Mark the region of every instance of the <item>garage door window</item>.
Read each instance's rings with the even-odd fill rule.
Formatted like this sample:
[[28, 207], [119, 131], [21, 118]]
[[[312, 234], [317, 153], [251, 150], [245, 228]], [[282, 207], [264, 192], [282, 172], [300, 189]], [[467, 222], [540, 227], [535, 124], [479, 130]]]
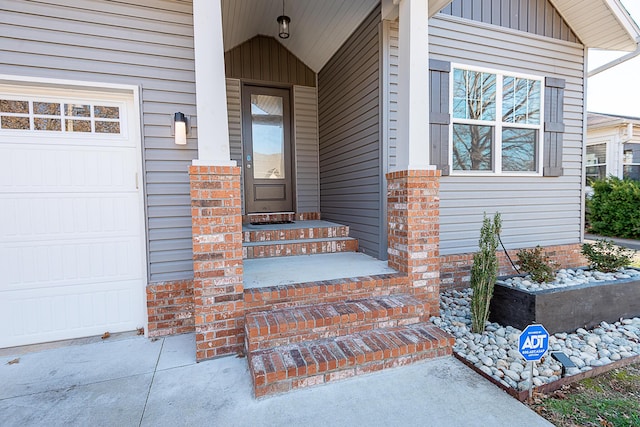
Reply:
[[86, 103], [55, 102], [38, 100], [16, 99], [0, 99], [0, 129], [16, 131], [42, 131], [80, 133], [111, 134], [121, 134], [121, 112], [119, 106], [102, 105]]

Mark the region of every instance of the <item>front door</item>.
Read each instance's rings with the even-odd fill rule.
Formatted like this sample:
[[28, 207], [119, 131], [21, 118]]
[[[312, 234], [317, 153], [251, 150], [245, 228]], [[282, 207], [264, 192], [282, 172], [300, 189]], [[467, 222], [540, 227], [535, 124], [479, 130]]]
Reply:
[[247, 213], [288, 212], [293, 211], [292, 188], [290, 94], [288, 89], [245, 85], [243, 89], [243, 154], [245, 205]]

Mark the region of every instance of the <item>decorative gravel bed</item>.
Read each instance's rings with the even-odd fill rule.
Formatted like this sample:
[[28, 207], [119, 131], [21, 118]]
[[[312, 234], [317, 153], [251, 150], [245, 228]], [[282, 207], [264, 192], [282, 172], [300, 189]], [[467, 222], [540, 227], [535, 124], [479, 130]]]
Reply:
[[575, 286], [591, 283], [602, 283], [619, 279], [640, 278], [640, 270], [632, 269], [625, 269], [612, 273], [607, 273], [582, 269], [561, 269], [556, 274], [554, 281], [549, 283], [538, 283], [532, 280], [530, 276], [516, 276], [505, 279], [499, 280], [496, 283], [520, 289], [531, 292]]
[[[521, 391], [529, 389], [530, 374], [527, 363], [518, 352], [518, 341], [521, 331], [511, 326], [503, 326], [496, 323], [488, 323], [484, 334], [471, 333], [470, 299], [472, 290], [466, 289], [461, 291], [453, 290], [442, 293], [440, 299], [441, 316], [430, 318], [433, 323], [452, 334], [456, 339], [454, 351], [473, 365], [505, 386]], [[640, 316], [632, 319], [623, 319], [614, 323], [602, 322], [592, 330], [578, 329], [573, 333], [557, 333], [549, 337], [549, 351], [563, 351], [578, 367], [568, 369], [566, 375], [573, 375], [626, 358], [640, 355]], [[533, 374], [533, 386], [539, 386], [559, 380], [561, 373], [561, 365], [548, 355], [542, 362], [537, 362]]]

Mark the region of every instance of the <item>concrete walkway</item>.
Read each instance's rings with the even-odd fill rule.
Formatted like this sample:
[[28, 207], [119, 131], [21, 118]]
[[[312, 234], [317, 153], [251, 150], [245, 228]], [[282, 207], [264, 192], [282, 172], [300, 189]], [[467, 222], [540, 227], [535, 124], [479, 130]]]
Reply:
[[196, 364], [194, 358], [194, 335], [181, 335], [153, 341], [137, 336], [112, 337], [107, 340], [28, 352], [23, 349], [0, 350], [0, 425], [5, 426], [262, 426], [490, 426], [550, 426], [552, 425], [451, 357], [421, 363], [261, 400], [253, 399], [246, 359], [227, 357]]
[[584, 234], [585, 241], [592, 242], [596, 240], [603, 239], [611, 240], [618, 245], [624, 247], [635, 250], [640, 250], [640, 240], [628, 239], [619, 238], [602, 236], [591, 234]]

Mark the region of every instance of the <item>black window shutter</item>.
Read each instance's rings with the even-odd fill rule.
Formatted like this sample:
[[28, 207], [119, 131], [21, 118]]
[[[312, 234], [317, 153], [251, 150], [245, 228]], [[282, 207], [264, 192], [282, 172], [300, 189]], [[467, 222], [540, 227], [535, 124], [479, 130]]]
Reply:
[[430, 102], [430, 154], [431, 164], [435, 165], [441, 172], [443, 176], [450, 174], [449, 155], [449, 126], [450, 122], [449, 105], [450, 63], [445, 61], [433, 60], [429, 60]]
[[564, 96], [565, 80], [556, 78], [547, 77], [545, 80], [545, 100], [544, 123], [544, 143], [543, 176], [555, 177], [563, 175], [562, 161], [563, 145], [563, 135], [565, 130], [564, 119]]

